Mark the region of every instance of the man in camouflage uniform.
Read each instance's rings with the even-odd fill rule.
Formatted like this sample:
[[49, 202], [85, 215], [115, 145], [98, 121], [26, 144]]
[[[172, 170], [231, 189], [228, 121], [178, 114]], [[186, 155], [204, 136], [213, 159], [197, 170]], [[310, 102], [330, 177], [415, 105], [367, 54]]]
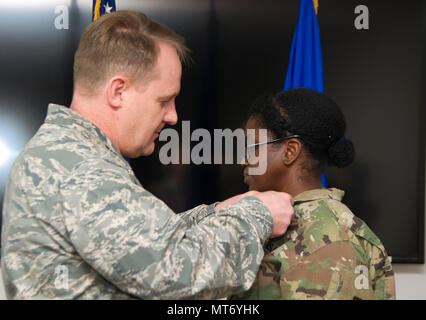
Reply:
[[268, 243], [266, 252], [253, 287], [247, 292], [235, 298], [252, 299], [395, 299], [395, 283], [391, 263], [381, 242], [362, 220], [358, 218], [341, 202], [344, 192], [333, 188], [331, 189], [316, 189], [303, 192], [295, 197], [295, 215], [287, 233], [283, 236], [272, 240]]
[[[2, 247], [2, 273], [8, 299], [120, 299], [139, 298], [148, 299], [191, 298], [210, 299], [222, 297], [249, 289], [253, 282], [263, 257], [263, 243], [270, 237], [284, 234], [293, 213], [290, 195], [276, 192], [253, 192], [237, 196], [216, 205], [202, 205], [178, 216], [162, 202], [142, 187], [123, 156], [135, 157], [152, 153], [157, 133], [167, 124], [175, 124], [177, 120], [174, 100], [180, 89], [181, 66], [178, 54], [182, 55], [185, 50], [177, 35], [167, 28], [136, 12], [116, 12], [99, 18], [85, 31], [76, 54], [74, 70], [75, 84], [73, 100], [71, 108], [50, 104], [45, 122], [18, 157], [11, 170], [6, 189], [3, 212]], [[143, 87], [132, 70], [143, 74]]]

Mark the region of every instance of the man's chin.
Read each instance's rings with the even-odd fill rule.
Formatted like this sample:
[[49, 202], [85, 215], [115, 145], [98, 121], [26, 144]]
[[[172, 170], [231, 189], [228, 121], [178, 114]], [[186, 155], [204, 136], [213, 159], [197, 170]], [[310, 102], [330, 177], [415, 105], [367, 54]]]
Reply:
[[148, 147], [144, 148], [141, 152], [140, 156], [148, 156], [152, 155], [155, 149], [155, 144], [154, 142]]
[[124, 156], [133, 159], [138, 158], [142, 156], [151, 156], [155, 149], [155, 145], [153, 142], [149, 147], [145, 147], [145, 148], [129, 152], [126, 153], [122, 155]]

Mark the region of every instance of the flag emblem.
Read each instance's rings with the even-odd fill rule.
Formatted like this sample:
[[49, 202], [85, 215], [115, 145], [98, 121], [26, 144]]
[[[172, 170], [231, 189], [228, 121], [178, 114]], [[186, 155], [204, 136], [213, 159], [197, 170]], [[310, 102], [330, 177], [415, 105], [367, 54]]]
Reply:
[[97, 20], [100, 16], [116, 11], [116, 7], [115, 0], [93, 0], [92, 21], [93, 21]]

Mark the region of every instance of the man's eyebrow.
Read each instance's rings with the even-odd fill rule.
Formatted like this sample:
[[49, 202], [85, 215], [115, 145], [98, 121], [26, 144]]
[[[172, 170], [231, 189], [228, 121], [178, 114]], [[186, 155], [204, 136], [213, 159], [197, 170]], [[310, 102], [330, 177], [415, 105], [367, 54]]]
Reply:
[[173, 98], [178, 96], [179, 92], [175, 92], [177, 93], [174, 93], [170, 95], [159, 97], [158, 100], [169, 100]]

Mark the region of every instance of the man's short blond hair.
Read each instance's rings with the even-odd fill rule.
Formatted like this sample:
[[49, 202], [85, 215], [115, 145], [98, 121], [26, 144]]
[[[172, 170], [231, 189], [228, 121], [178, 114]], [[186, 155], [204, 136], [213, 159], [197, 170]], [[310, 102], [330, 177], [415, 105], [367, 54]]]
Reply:
[[182, 62], [186, 63], [189, 59], [189, 50], [186, 46], [183, 38], [164, 25], [151, 19], [141, 12], [133, 11], [117, 11], [101, 17], [91, 24], [83, 33], [74, 60], [74, 85], [81, 85], [89, 94], [94, 92], [111, 76], [118, 73], [123, 73], [135, 81], [143, 80], [150, 76], [155, 63], [158, 52], [156, 42], [161, 41], [168, 43], [174, 47]]

